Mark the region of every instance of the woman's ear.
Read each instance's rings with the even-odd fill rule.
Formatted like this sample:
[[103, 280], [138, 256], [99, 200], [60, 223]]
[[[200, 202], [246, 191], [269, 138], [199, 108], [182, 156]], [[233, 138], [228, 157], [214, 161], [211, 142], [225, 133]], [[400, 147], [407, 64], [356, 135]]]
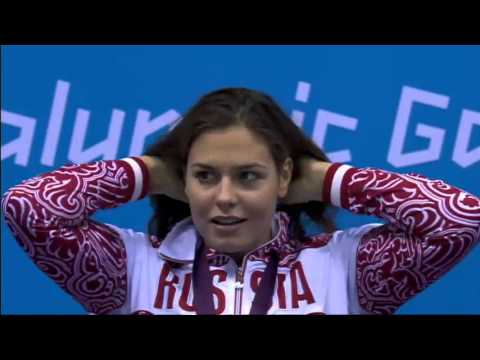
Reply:
[[289, 156], [284, 162], [281, 168], [281, 170], [279, 176], [279, 189], [278, 194], [279, 198], [283, 198], [287, 195], [289, 186], [291, 181], [293, 170], [293, 161]]

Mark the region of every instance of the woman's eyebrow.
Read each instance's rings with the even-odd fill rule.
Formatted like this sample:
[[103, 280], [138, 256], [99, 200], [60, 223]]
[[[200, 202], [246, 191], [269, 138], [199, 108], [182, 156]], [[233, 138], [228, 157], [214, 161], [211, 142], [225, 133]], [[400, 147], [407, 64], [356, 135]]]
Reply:
[[[249, 163], [236, 166], [235, 167], [235, 168], [240, 169], [253, 168], [258, 167], [266, 169], [268, 168], [264, 165], [259, 163], [253, 162], [255, 163]], [[209, 169], [215, 169], [215, 167], [211, 165], [203, 163], [194, 163], [190, 166], [194, 167], [195, 166], [204, 168]]]

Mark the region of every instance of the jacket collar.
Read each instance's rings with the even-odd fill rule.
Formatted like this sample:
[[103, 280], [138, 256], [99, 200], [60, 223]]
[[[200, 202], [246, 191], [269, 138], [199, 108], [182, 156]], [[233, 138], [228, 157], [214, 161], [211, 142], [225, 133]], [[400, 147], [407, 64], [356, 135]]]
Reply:
[[[166, 260], [178, 263], [193, 263], [195, 252], [201, 238], [192, 221], [191, 216], [176, 224], [161, 243], [158, 249], [159, 255]], [[270, 252], [275, 251], [283, 257], [295, 251], [298, 246], [290, 237], [288, 229], [290, 220], [287, 214], [283, 212], [276, 212], [273, 218], [272, 225], [272, 234], [274, 234], [271, 240], [263, 244], [253, 251], [249, 253], [249, 257], [257, 259], [264, 260]], [[219, 257], [225, 257], [225, 255], [220, 253], [213, 249], [208, 249], [207, 256], [210, 260]]]

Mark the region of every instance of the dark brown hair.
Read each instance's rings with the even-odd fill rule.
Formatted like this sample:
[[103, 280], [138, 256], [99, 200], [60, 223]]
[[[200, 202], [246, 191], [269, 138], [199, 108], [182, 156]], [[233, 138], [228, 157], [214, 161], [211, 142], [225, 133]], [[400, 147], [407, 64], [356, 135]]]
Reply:
[[[145, 155], [158, 156], [174, 169], [180, 181], [184, 183], [185, 170], [190, 148], [199, 135], [206, 131], [217, 129], [225, 129], [234, 125], [242, 125], [262, 138], [268, 146], [278, 171], [285, 160], [290, 156], [294, 164], [292, 176], [292, 181], [300, 176], [298, 163], [299, 159], [305, 156], [309, 156], [322, 161], [330, 162], [326, 155], [312, 140], [307, 137], [281, 108], [270, 96], [254, 90], [243, 88], [225, 88], [210, 93], [202, 97], [177, 123], [173, 129], [148, 148]], [[188, 204], [163, 195], [151, 195], [150, 200], [154, 212], [148, 224], [149, 233], [156, 235], [162, 240], [176, 223], [192, 215]], [[287, 212], [291, 220], [289, 229], [291, 236], [301, 241], [305, 238], [305, 232], [300, 218], [304, 213], [317, 224], [323, 226], [326, 231], [330, 232], [335, 230], [334, 222], [328, 214], [334, 209], [323, 202], [310, 202], [302, 204], [288, 205], [279, 203], [276, 210]]]

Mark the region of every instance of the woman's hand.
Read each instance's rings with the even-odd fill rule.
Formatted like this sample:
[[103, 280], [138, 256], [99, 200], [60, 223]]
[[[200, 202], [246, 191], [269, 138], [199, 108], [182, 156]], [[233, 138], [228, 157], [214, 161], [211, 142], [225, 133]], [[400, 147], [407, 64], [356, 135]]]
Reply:
[[280, 203], [291, 204], [306, 203], [312, 201], [323, 201], [322, 197], [324, 178], [328, 169], [332, 164], [328, 162], [323, 162], [311, 157], [305, 157], [299, 160], [300, 172], [299, 177], [290, 183], [288, 192], [284, 199], [280, 199]]
[[150, 188], [149, 195], [160, 194], [165, 195], [171, 198], [188, 203], [188, 200], [184, 191], [184, 186], [175, 173], [174, 169], [171, 169], [161, 158], [153, 156], [141, 156], [149, 171], [150, 177]]

